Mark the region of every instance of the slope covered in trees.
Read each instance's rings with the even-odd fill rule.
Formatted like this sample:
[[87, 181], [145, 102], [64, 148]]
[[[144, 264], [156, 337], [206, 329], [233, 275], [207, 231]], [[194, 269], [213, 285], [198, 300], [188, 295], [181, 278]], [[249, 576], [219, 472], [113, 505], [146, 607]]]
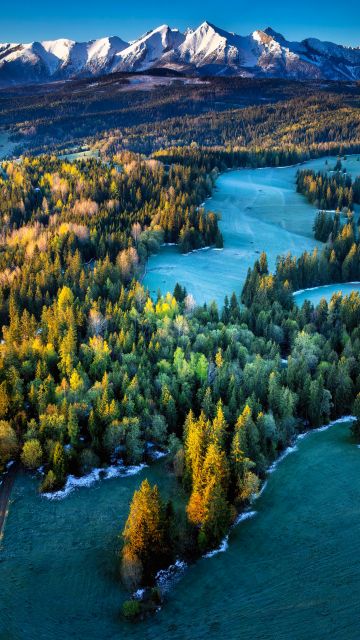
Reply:
[[[235, 297], [226, 302], [222, 312], [216, 319], [216, 327], [225, 335], [231, 335], [231, 342], [215, 350], [213, 366], [208, 371], [207, 384], [200, 407], [193, 404], [183, 423], [181, 439], [171, 439], [171, 463], [188, 496], [186, 510], [188, 529], [176, 546], [176, 552], [190, 559], [218, 545], [237, 515], [256, 495], [269, 465], [290, 442], [295, 435], [306, 429], [321, 426], [330, 420], [352, 412], [359, 413], [359, 371], [360, 345], [359, 340], [360, 298], [357, 292], [344, 297], [337, 293], [328, 304], [324, 299], [316, 309], [308, 302], [300, 309], [293, 302], [291, 292], [295, 283], [299, 282], [305, 269], [311, 285], [319, 275], [319, 266], [328, 254], [328, 246], [321, 255], [304, 256], [298, 260], [287, 259], [292, 266], [291, 273], [284, 271], [284, 262], [280, 260], [276, 274], [269, 275], [265, 253], [250, 272], [242, 296], [245, 307], [240, 308]], [[332, 249], [343, 268], [349, 259], [340, 234], [336, 248]], [[163, 566], [161, 559], [145, 582], [139, 582], [136, 586], [153, 583], [156, 571]], [[193, 315], [209, 319], [216, 310], [204, 308]], [[245, 331], [250, 343], [238, 344]], [[288, 360], [286, 368], [281, 365], [280, 354]], [[250, 344], [257, 344], [251, 356], [247, 348]], [[358, 421], [352, 431], [358, 439]], [[360, 263], [357, 259], [358, 278]], [[270, 352], [264, 352], [265, 344]]]
[[[124, 534], [122, 573], [130, 588], [153, 584], [157, 571], [178, 555], [194, 557], [216, 546], [263, 481], [266, 469], [298, 432], [350, 412], [360, 389], [358, 332], [360, 300], [356, 294], [343, 299], [338, 296], [314, 309], [307, 303], [300, 310], [293, 304], [291, 292], [297, 288], [360, 278], [358, 230], [352, 218], [340, 225], [323, 251], [295, 259], [290, 256], [279, 257], [276, 274], [269, 274], [265, 253], [250, 272], [240, 301], [235, 293], [219, 310], [213, 302], [198, 309], [180, 285], [169, 295], [152, 300], [140, 281], [147, 256], [163, 242], [176, 242], [185, 250], [222, 242], [215, 214], [205, 214], [200, 204], [210, 194], [217, 171], [236, 166], [286, 165], [306, 159], [309, 154], [325, 154], [327, 149], [356, 148], [358, 122], [350, 106], [335, 136], [328, 135], [320, 122], [316, 144], [298, 130], [289, 131], [285, 146], [280, 134], [281, 107], [258, 110], [264, 129], [249, 136], [266, 138], [264, 148], [207, 148], [195, 145], [158, 150], [150, 160], [121, 150], [122, 141], [110, 141], [107, 148], [118, 153], [106, 163], [90, 160], [71, 163], [49, 155], [4, 163], [1, 179], [0, 309], [3, 341], [0, 346], [0, 466], [16, 455], [30, 470], [44, 464], [43, 490], [62, 488], [68, 473], [83, 474], [95, 466], [119, 459], [134, 465], [146, 459], [153, 444], [171, 450], [170, 465], [187, 497], [185, 507], [164, 504], [156, 488], [146, 484], [135, 494]], [[317, 104], [303, 130], [310, 131], [320, 110]], [[288, 108], [294, 116], [301, 104], [293, 102]], [[351, 142], [347, 136], [349, 126], [355, 134]], [[255, 122], [254, 110], [247, 117]], [[287, 356], [287, 368], [280, 360]]]
[[344, 142], [359, 146], [358, 89], [357, 83], [297, 83], [291, 81], [239, 78], [174, 79], [156, 84], [156, 78], [142, 86], [139, 77], [115, 75], [98, 79], [96, 85], [86, 80], [0, 91], [0, 118], [3, 126], [8, 127], [13, 141], [18, 143], [18, 153], [32, 151], [36, 153], [80, 145], [89, 140], [105, 154], [112, 154], [124, 149], [149, 154], [156, 150], [177, 145], [189, 146], [193, 143], [207, 147], [250, 148], [254, 150], [260, 148], [293, 147], [307, 151], [316, 145], [325, 147]]

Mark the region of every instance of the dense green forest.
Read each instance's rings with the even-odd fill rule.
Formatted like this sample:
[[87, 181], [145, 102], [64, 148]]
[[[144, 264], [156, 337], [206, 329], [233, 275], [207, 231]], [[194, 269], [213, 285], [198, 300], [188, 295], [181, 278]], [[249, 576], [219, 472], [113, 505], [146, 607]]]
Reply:
[[[81, 476], [95, 467], [121, 461], [132, 466], [150, 458], [154, 447], [169, 451], [167, 472], [175, 475], [186, 501], [183, 507], [164, 502], [157, 488], [145, 481], [134, 495], [124, 532], [120, 574], [130, 590], [153, 585], [157, 571], [180, 557], [193, 559], [215, 547], [261, 486], [266, 470], [298, 433], [354, 411], [359, 418], [353, 433], [359, 438], [360, 408], [360, 296], [355, 294], [297, 308], [291, 292], [308, 286], [360, 279], [360, 240], [351, 205], [359, 201], [359, 183], [343, 173], [340, 161], [331, 175], [299, 171], [297, 189], [321, 209], [338, 209], [339, 213], [315, 221], [315, 236], [325, 242], [323, 249], [294, 258], [290, 255], [279, 257], [275, 274], [270, 274], [264, 252], [249, 273], [242, 293], [236, 291], [219, 309], [214, 302], [196, 308], [193, 298], [178, 284], [173, 292], [152, 300], [141, 282], [147, 258], [164, 242], [177, 243], [183, 252], [209, 245], [223, 246], [216, 214], [204, 210], [202, 203], [210, 195], [218, 172], [235, 167], [283, 166], [332, 152], [360, 151], [357, 97], [348, 94], [314, 95], [314, 88], [308, 87], [309, 97], [191, 118], [164, 120], [160, 126], [137, 125], [97, 140], [103, 160], [64, 161], [49, 153], [1, 163], [0, 312], [2, 339], [0, 347], [0, 469], [15, 457], [30, 469], [43, 468], [41, 491], [62, 489], [69, 473]], [[129, 617], [141, 613], [141, 605], [131, 600], [124, 610]], [[279, 95], [290, 87], [278, 84]], [[183, 136], [190, 145], [177, 146]]]
[[[168, 78], [116, 73], [99, 79], [95, 82], [89, 79], [76, 80], [29, 87], [17, 87], [0, 90], [0, 114], [2, 125], [10, 127], [13, 136], [24, 147], [40, 148], [68, 144], [72, 146], [87, 137], [105, 135], [103, 142], [107, 146], [111, 141], [113, 135], [109, 130], [114, 128], [117, 132], [148, 123], [161, 123], [175, 116], [196, 116], [204, 113], [243, 108], [249, 105], [262, 104], [311, 93], [318, 90], [318, 86], [311, 83], [299, 86], [296, 82], [280, 80], [250, 80], [242, 78], [183, 78], [178, 74]], [[344, 94], [350, 97], [355, 94], [355, 85], [345, 89], [341, 83], [331, 83], [322, 86], [322, 91]], [[124, 148], [132, 148], [127, 143]]]
[[[2, 181], [1, 306], [3, 337], [1, 348], [1, 463], [17, 455], [28, 468], [46, 467], [41, 490], [61, 488], [68, 473], [83, 473], [120, 456], [127, 464], [137, 464], [149, 454], [152, 446], [170, 447], [173, 470], [188, 495], [187, 517], [178, 518], [171, 505], [164, 505], [154, 489], [145, 485], [138, 500], [157, 504], [159, 522], [154, 541], [133, 539], [140, 522], [126, 529], [122, 573], [128, 587], [151, 583], [157, 570], [178, 555], [193, 557], [217, 545], [238, 513], [258, 489], [269, 464], [304, 425], [316, 426], [352, 410], [353, 401], [360, 389], [358, 321], [360, 300], [357, 295], [323, 304], [315, 312], [309, 304], [298, 310], [292, 302], [291, 291], [300, 287], [360, 277], [358, 234], [353, 220], [342, 226], [332, 245], [326, 245], [321, 254], [279, 258], [276, 275], [269, 275], [265, 253], [248, 276], [240, 305], [235, 293], [219, 310], [214, 303], [197, 309], [181, 286], [165, 297], [152, 301], [138, 280], [145, 258], [165, 238], [181, 243], [186, 228], [202, 242], [207, 242], [210, 228], [218, 234], [216, 218], [209, 214], [214, 226], [210, 227], [202, 209], [196, 206], [211, 190], [215, 157], [204, 158], [204, 166], [197, 165], [198, 150], [194, 150], [195, 159], [166, 169], [159, 160], [146, 161], [131, 154], [123, 154], [121, 169], [92, 160], [69, 163], [50, 156], [26, 159], [20, 164], [5, 162]], [[154, 564], [156, 543], [163, 551]], [[174, 207], [169, 209], [169, 194], [173, 194]], [[280, 361], [288, 356], [287, 369]]]
[[[241, 309], [235, 295], [225, 304], [220, 316], [214, 306], [197, 310], [193, 317], [206, 319], [207, 329], [214, 326], [225, 335], [231, 335], [231, 341], [216, 350], [213, 367], [214, 376], [206, 388], [201, 406], [193, 405], [185, 419], [181, 442], [171, 441], [171, 456], [174, 473], [180, 478], [188, 497], [186, 525], [168, 525], [173, 510], [158, 497], [158, 543], [138, 538], [138, 531], [148, 527], [148, 518], [152, 519], [153, 512], [148, 486], [142, 486], [131, 507], [129, 519], [124, 531], [125, 541], [122, 564], [123, 578], [130, 588], [151, 582], [157, 569], [179, 555], [191, 558], [219, 544], [232, 522], [258, 491], [269, 465], [300, 431], [325, 424], [330, 420], [354, 411], [359, 418], [360, 398], [359, 340], [360, 298], [357, 292], [348, 296], [334, 295], [329, 305], [324, 299], [316, 309], [308, 302], [300, 310], [292, 301], [292, 290], [305, 282], [303, 272], [307, 272], [308, 284], [339, 281], [339, 273], [328, 273], [328, 280], [318, 278], [330, 248], [325, 248], [322, 255], [305, 255], [296, 261], [290, 258], [279, 259], [276, 275], [269, 275], [265, 253], [249, 273], [242, 297], [244, 305]], [[340, 234], [336, 246], [336, 254], [341, 266], [353, 260], [353, 244], [347, 252], [345, 236]], [[356, 241], [356, 254], [351, 277], [360, 278], [359, 249]], [[164, 543], [165, 531], [172, 533], [173, 538]], [[282, 366], [279, 355], [287, 359], [287, 367]], [[359, 420], [354, 427], [354, 434], [358, 437]], [[139, 614], [137, 603], [131, 613]], [[155, 554], [160, 564], [153, 565]], [[244, 343], [241, 336], [246, 335], [249, 341]]]

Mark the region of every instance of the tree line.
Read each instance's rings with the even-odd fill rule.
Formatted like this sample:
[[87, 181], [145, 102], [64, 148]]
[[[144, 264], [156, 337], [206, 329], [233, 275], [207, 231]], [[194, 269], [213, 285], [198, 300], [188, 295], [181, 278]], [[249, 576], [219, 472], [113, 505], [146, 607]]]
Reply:
[[[130, 515], [124, 530], [124, 545], [122, 555], [122, 576], [130, 590], [154, 583], [156, 572], [179, 555], [191, 560], [218, 545], [238, 515], [258, 492], [269, 465], [290, 442], [294, 436], [307, 428], [313, 428], [353, 411], [359, 417], [354, 426], [354, 436], [359, 437], [360, 413], [360, 344], [359, 339], [360, 297], [357, 292], [344, 297], [336, 293], [328, 304], [324, 299], [316, 308], [308, 301], [299, 309], [293, 301], [291, 284], [279, 267], [275, 274], [269, 274], [266, 256], [264, 252], [250, 271], [242, 296], [243, 308], [234, 294], [225, 304], [220, 314], [214, 305], [197, 308], [192, 317], [205, 317], [208, 329], [210, 316], [218, 331], [231, 337], [231, 342], [215, 351], [213, 363], [208, 370], [201, 405], [193, 404], [183, 420], [183, 426], [170, 441], [170, 465], [187, 496], [182, 516], [174, 513], [174, 506], [164, 503], [157, 490], [143, 483], [130, 507]], [[169, 519], [166, 530], [170, 532], [166, 545], [159, 533], [159, 545], [148, 547], [146, 534], [139, 544], [133, 544], [133, 538], [137, 540], [138, 519], [142, 521], [141, 531], [148, 531], [147, 518], [153, 522], [149, 491], [156, 491], [158, 509], [166, 510]], [[129, 615], [138, 615], [142, 612], [141, 602], [124, 607]], [[301, 270], [304, 257], [294, 262], [294, 271]], [[159, 560], [154, 564], [147, 561], [148, 555]], [[167, 549], [166, 556], [159, 554], [160, 549]], [[286, 367], [279, 358], [286, 359]], [[211, 336], [206, 332], [206, 343]]]
[[341, 160], [339, 157], [333, 169], [328, 169], [329, 173], [317, 172], [307, 169], [298, 171], [296, 181], [298, 192], [306, 196], [309, 202], [315, 205], [319, 210], [315, 219], [314, 226], [314, 234], [316, 239], [326, 243], [331, 235], [332, 238], [336, 238], [340, 227], [340, 216], [342, 215], [351, 221], [353, 214], [353, 205], [360, 203], [360, 179], [356, 177], [353, 181], [351, 176], [346, 174], [345, 168], [342, 170]]
[[179, 284], [173, 293], [152, 300], [140, 282], [141, 268], [148, 254], [164, 240], [180, 242], [189, 229], [201, 245], [218, 239], [217, 220], [200, 207], [224, 162], [289, 162], [289, 150], [244, 155], [221, 151], [204, 153], [197, 147], [167, 150], [150, 161], [126, 151], [108, 164], [90, 160], [72, 163], [50, 156], [23, 159], [22, 163], [3, 163], [5, 174], [0, 180], [2, 233], [0, 249], [0, 311], [3, 328], [0, 349], [0, 465], [18, 456], [27, 468], [45, 467], [41, 490], [48, 491], [63, 487], [68, 473], [83, 474], [97, 466], [120, 460], [133, 465], [149, 458], [154, 445], [170, 451], [170, 467], [186, 497], [183, 509], [163, 500], [157, 489], [145, 483], [135, 495], [124, 532], [122, 575], [129, 588], [153, 584], [157, 571], [179, 555], [194, 558], [217, 545], [239, 513], [257, 492], [269, 465], [304, 426], [316, 426], [350, 411], [360, 390], [358, 325], [359, 297], [354, 295], [314, 308], [306, 303], [301, 310], [293, 304], [291, 291], [359, 272], [358, 234], [352, 219], [322, 252], [278, 259], [276, 274], [270, 274], [265, 253], [249, 272], [241, 300], [233, 293], [220, 310], [214, 302], [199, 308]]

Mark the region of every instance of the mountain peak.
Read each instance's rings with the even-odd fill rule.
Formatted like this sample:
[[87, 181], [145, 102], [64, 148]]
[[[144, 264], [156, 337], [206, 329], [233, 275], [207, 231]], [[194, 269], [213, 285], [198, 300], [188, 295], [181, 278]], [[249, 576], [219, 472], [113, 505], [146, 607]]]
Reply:
[[205, 20], [205, 21], [199, 25], [199, 27], [193, 31], [217, 31], [217, 27], [208, 21]]
[[98, 75], [121, 71], [125, 72], [144, 71], [157, 67], [205, 75], [233, 75], [249, 77], [274, 77], [298, 79], [316, 79], [353, 81], [360, 80], [360, 48], [350, 48], [311, 38], [298, 42], [289, 41], [271, 27], [242, 36], [220, 28], [206, 20], [195, 29], [188, 29], [183, 33], [164, 24], [152, 29], [131, 43], [125, 42], [116, 36], [106, 37], [84, 42], [78, 42], [68, 39], [46, 40], [42, 42], [10, 44], [0, 43], [0, 85], [28, 83]]
[[273, 29], [271, 27], [267, 27], [264, 29], [264, 33], [276, 40], [279, 41], [286, 41], [286, 39], [281, 33], [277, 32]]

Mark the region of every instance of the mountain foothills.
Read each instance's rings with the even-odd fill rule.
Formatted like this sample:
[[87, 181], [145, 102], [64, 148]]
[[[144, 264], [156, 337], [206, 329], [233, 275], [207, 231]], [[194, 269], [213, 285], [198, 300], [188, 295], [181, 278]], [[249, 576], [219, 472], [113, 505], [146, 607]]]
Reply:
[[308, 38], [300, 42], [292, 42], [272, 29], [256, 30], [248, 36], [241, 36], [224, 30], [204, 21], [197, 29], [188, 29], [183, 33], [166, 25], [162, 25], [129, 43], [115, 36], [84, 42], [63, 39], [26, 43], [0, 43], [0, 86], [27, 83], [33, 83], [70, 78], [89, 77], [118, 72], [136, 72], [162, 68], [186, 74], [217, 76], [270, 77], [301, 79], [360, 80], [360, 47], [353, 48], [322, 41], [315, 38]]

